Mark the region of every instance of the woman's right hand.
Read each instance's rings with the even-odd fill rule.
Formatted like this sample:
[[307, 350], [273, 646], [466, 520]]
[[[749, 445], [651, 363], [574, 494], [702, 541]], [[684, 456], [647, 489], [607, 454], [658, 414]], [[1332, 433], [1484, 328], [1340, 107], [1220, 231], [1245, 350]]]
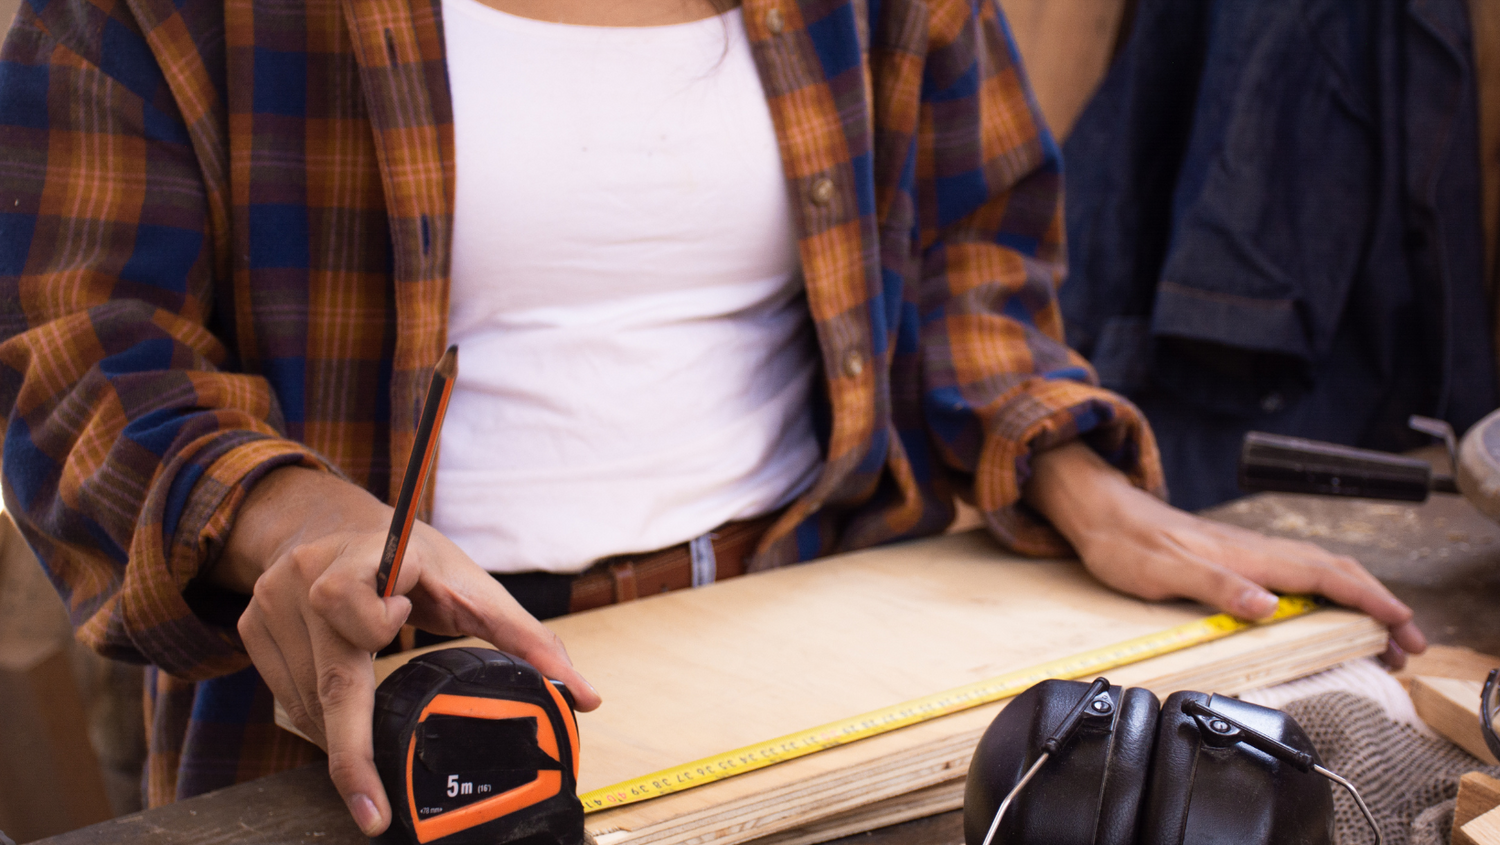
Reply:
[[491, 577], [450, 541], [424, 522], [414, 523], [393, 596], [384, 599], [375, 591], [375, 578], [391, 522], [392, 509], [354, 485], [330, 475], [298, 466], [273, 470], [254, 487], [238, 514], [223, 554], [208, 576], [217, 584], [252, 596], [237, 625], [250, 659], [296, 726], [328, 751], [330, 775], [360, 829], [370, 837], [384, 831], [390, 822], [390, 806], [373, 763], [372, 726], [375, 684], [371, 655], [393, 640], [406, 620], [436, 634], [478, 637], [533, 664], [545, 676], [565, 683], [581, 711], [597, 708], [601, 698], [572, 665], [559, 638], [530, 615]]

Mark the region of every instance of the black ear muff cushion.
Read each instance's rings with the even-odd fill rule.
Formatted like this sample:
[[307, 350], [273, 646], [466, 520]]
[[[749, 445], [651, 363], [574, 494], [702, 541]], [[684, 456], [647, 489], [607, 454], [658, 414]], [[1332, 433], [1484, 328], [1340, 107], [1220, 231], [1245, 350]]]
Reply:
[[1243, 725], [1316, 757], [1314, 746], [1293, 719], [1281, 712], [1221, 696], [1181, 691], [1169, 697], [1160, 714], [1140, 840], [1141, 845], [1175, 845], [1209, 843], [1235, 843], [1239, 845], [1329, 845], [1332, 841], [1332, 799], [1328, 781], [1313, 772], [1303, 772], [1290, 764], [1240, 742], [1219, 748], [1204, 742], [1197, 721], [1182, 711], [1182, 701], [1193, 698]]
[[1099, 807], [1097, 827], [1094, 842], [1098, 845], [1134, 845], [1145, 797], [1152, 753], [1158, 722], [1158, 698], [1148, 690], [1140, 688], [1128, 688], [1123, 691], [1120, 710], [1115, 723], [1112, 747]]
[[1182, 843], [1199, 743], [1197, 727], [1192, 718], [1182, 712], [1181, 705], [1185, 700], [1209, 701], [1209, 696], [1196, 692], [1184, 691], [1172, 694], [1162, 708], [1156, 733], [1140, 840], [1141, 844]]
[[[1041, 768], [1009, 807], [997, 835], [996, 842], [1061, 845], [1129, 845], [1133, 840], [1156, 719], [1157, 700], [1149, 691], [1111, 687], [1108, 692], [1113, 706], [1107, 715], [1087, 717], [1071, 741]], [[1088, 689], [1085, 683], [1053, 680], [1040, 683], [1018, 696], [998, 715], [980, 741], [970, 766], [965, 796], [965, 837], [967, 845], [981, 845], [1000, 802], [1042, 753], [1041, 745]]]

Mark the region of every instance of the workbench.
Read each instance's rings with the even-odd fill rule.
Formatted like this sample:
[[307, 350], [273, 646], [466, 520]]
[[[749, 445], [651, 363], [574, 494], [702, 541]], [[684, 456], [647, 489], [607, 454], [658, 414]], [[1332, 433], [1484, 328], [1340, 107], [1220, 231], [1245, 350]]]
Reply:
[[[1433, 644], [1460, 645], [1500, 655], [1500, 530], [1457, 496], [1438, 494], [1420, 505], [1264, 493], [1224, 505], [1206, 514], [1220, 520], [1278, 535], [1314, 541], [1334, 551], [1354, 556], [1414, 609], [1418, 622]], [[361, 845], [367, 841], [352, 823], [323, 766], [318, 765], [275, 775], [162, 808], [142, 812], [45, 840], [50, 845], [151, 842], [172, 845], [191, 843]], [[962, 841], [961, 812], [951, 812], [839, 840], [840, 845], [959, 845]]]

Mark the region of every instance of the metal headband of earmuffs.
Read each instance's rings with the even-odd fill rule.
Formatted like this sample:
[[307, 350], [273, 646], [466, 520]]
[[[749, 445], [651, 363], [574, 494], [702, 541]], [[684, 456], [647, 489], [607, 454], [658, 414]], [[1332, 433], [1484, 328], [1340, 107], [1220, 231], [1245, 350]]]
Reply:
[[[1373, 815], [1355, 787], [1347, 780], [1318, 763], [1312, 754], [1302, 751], [1252, 728], [1196, 700], [1186, 699], [1181, 702], [1181, 710], [1198, 724], [1200, 740], [1209, 747], [1228, 748], [1242, 745], [1253, 748], [1290, 765], [1302, 772], [1313, 772], [1343, 787], [1352, 797], [1374, 832], [1376, 845], [1382, 845], [1383, 834]], [[1042, 753], [1001, 800], [981, 845], [991, 845], [1006, 811], [1017, 796], [1047, 761], [1059, 754], [1074, 736], [1086, 715], [1108, 716], [1114, 708], [1108, 694], [1110, 683], [1100, 676], [1091, 683], [1063, 719], [1042, 743]], [[1491, 673], [1487, 681], [1482, 706], [1482, 720], [1490, 725], [1489, 704], [1500, 674], [1499, 668]], [[1500, 745], [1492, 730], [1486, 732], [1486, 740], [1494, 746]], [[1496, 755], [1500, 757], [1500, 748], [1495, 748]]]

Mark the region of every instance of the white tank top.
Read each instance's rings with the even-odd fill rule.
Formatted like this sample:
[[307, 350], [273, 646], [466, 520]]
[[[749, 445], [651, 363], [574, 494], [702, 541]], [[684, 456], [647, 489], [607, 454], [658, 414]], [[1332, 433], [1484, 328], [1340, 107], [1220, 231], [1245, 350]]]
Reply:
[[794, 227], [774, 130], [738, 11], [687, 24], [634, 28], [568, 26], [513, 16], [469, 0], [442, 0], [448, 67], [454, 110], [457, 177], [449, 338], [460, 346], [460, 369], [443, 431], [435, 487], [434, 524], [489, 571], [577, 572], [601, 556], [662, 548], [700, 535], [727, 521], [760, 515], [786, 503], [810, 483], [821, 459], [810, 421], [809, 391], [817, 371], [813, 333], [798, 270]]

